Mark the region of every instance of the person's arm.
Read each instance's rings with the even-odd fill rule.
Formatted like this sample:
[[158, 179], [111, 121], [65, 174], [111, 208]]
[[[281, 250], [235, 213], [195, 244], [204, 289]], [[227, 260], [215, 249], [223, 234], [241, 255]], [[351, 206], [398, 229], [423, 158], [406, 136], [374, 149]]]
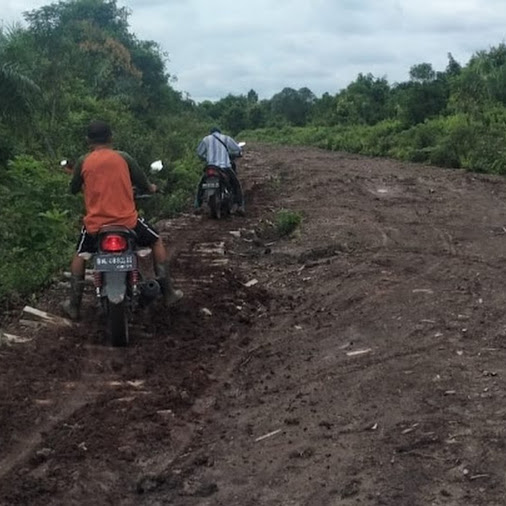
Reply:
[[240, 156], [242, 152], [242, 151], [241, 147], [237, 144], [235, 140], [228, 136], [226, 138], [226, 144], [229, 154], [231, 158]]
[[134, 186], [139, 190], [139, 193], [152, 193], [156, 190], [156, 186], [149, 183], [146, 174], [142, 170], [136, 160], [127, 153], [123, 152], [118, 153], [124, 158], [128, 165], [132, 184]]
[[199, 143], [199, 144], [197, 148], [197, 154], [200, 159], [205, 161], [207, 157], [207, 144], [204, 139]]
[[72, 179], [70, 183], [70, 190], [72, 194], [76, 194], [81, 190], [84, 183], [82, 176], [81, 170], [82, 164], [84, 160], [84, 157], [80, 157], [77, 161], [74, 166], [72, 175]]

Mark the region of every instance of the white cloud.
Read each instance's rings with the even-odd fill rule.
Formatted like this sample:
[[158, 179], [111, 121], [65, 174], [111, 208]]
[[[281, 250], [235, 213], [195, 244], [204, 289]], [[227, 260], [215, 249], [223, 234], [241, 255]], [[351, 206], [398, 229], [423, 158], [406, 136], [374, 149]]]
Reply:
[[[229, 93], [245, 93], [253, 87], [262, 98], [267, 98], [287, 86], [295, 88], [306, 86], [318, 95], [326, 91], [335, 93], [357, 77], [358, 72], [371, 73], [379, 77], [385, 76], [392, 82], [406, 80], [411, 65], [429, 61], [438, 71], [446, 68], [448, 51], [461, 63], [466, 63], [474, 52], [504, 42], [506, 21], [506, 1], [497, 0], [383, 0], [255, 0], [118, 0], [118, 5], [129, 7], [132, 13], [130, 20], [131, 28], [140, 39], [156, 40], [169, 55], [168, 71], [179, 78], [175, 86], [197, 100], [221, 98]], [[50, 3], [36, 0], [3, 0], [0, 18], [8, 22], [21, 19], [21, 12]]]

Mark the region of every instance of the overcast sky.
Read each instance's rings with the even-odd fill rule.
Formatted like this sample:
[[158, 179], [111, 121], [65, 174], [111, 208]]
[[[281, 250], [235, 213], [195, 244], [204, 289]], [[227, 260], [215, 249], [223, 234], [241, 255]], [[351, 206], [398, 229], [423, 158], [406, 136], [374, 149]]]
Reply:
[[[130, 28], [141, 39], [156, 40], [169, 55], [168, 71], [177, 78], [176, 88], [187, 93], [196, 101], [221, 99], [228, 94], [245, 94], [252, 88], [263, 98], [269, 98], [285, 87], [298, 88], [306, 86], [319, 96], [325, 92], [335, 94], [356, 78], [358, 73], [371, 73], [377, 77], [386, 77], [390, 83], [407, 80], [410, 66], [417, 63], [430, 62], [436, 70], [445, 70], [449, 51], [459, 63], [465, 64], [476, 51], [498, 45], [506, 39], [506, 0], [178, 0], [117, 0], [118, 5], [131, 9]], [[53, 2], [38, 0], [1, 0], [0, 20], [6, 25], [23, 20], [21, 13]]]

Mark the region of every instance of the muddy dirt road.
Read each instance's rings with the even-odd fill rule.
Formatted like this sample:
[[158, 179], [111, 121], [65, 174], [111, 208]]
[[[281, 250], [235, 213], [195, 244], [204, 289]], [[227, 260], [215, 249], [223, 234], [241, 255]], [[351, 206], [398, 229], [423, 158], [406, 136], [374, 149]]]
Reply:
[[[252, 145], [240, 167], [249, 200], [248, 216], [217, 223], [201, 217], [186, 216], [160, 224], [173, 247], [173, 272], [187, 294], [183, 303], [168, 314], [161, 310], [142, 317], [132, 330], [132, 345], [126, 350], [109, 350], [100, 344], [100, 327], [88, 323], [93, 314], [92, 293], [87, 294], [85, 321], [74, 327], [33, 330], [13, 321], [10, 332], [33, 339], [29, 343], [0, 346], [0, 505], [283, 506], [409, 505], [502, 506], [506, 503], [506, 187], [504, 179], [303, 148], [280, 148]], [[279, 239], [269, 224], [280, 207], [302, 212], [305, 220], [297, 237]], [[62, 293], [53, 289], [38, 306], [53, 311]]]

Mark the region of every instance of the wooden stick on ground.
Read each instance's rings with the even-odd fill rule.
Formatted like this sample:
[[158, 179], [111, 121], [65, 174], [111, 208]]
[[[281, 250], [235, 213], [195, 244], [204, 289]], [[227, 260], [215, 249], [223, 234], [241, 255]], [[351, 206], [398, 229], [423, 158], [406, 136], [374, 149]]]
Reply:
[[31, 315], [43, 320], [48, 323], [56, 325], [62, 325], [72, 327], [72, 322], [68, 319], [39, 310], [30, 306], [26, 306], [23, 308], [23, 312]]

